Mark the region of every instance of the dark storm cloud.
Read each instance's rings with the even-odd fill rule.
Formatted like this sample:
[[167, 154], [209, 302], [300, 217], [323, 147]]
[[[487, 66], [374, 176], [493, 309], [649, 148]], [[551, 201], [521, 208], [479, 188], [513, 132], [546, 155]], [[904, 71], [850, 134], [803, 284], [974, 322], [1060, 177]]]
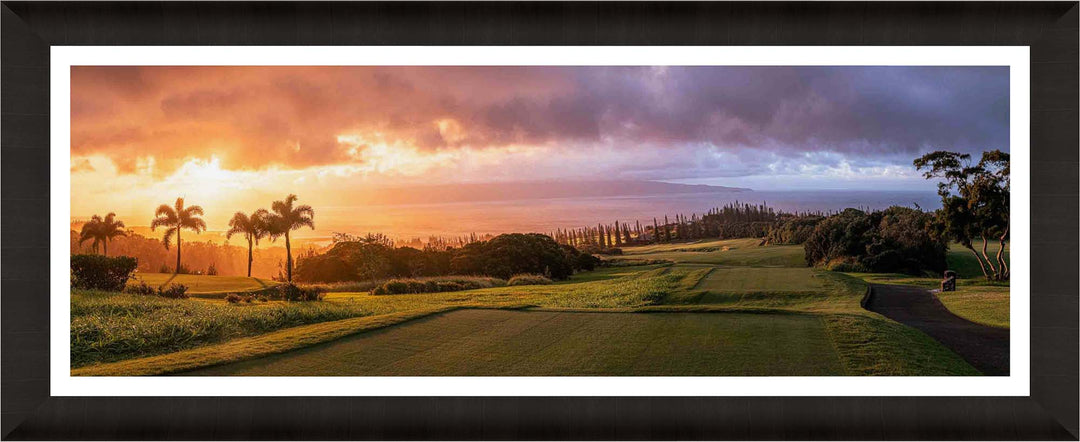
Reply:
[[700, 146], [749, 158], [741, 170], [760, 171], [777, 156], [796, 157], [810, 153], [837, 153], [846, 161], [910, 165], [911, 157], [934, 148], [970, 152], [1009, 147], [1009, 76], [1008, 67], [178, 67], [74, 68], [72, 72], [72, 153], [109, 155], [125, 171], [136, 157], [153, 155], [161, 168], [173, 168], [190, 158], [221, 157], [225, 167], [257, 168], [270, 165], [298, 167], [359, 161], [337, 138], [350, 133], [370, 142], [401, 144], [424, 150], [507, 148], [516, 145], [547, 147], [553, 151], [603, 146], [637, 152], [643, 149], [679, 149]]

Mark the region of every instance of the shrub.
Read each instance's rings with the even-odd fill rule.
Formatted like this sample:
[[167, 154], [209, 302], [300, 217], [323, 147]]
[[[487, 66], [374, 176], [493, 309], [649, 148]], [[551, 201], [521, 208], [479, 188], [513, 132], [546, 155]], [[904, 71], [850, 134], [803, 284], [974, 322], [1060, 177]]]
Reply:
[[268, 298], [264, 295], [259, 295], [256, 299], [260, 302], [268, 302]]
[[126, 286], [123, 292], [127, 293], [148, 296], [157, 294], [157, 288], [144, 282], [145, 281], [140, 281], [138, 284]]
[[98, 255], [73, 255], [70, 262], [71, 268], [71, 282], [73, 288], [119, 292], [124, 289], [128, 280], [137, 267], [137, 258], [125, 256], [109, 257]]
[[371, 293], [375, 295], [410, 294], [447, 292], [506, 286], [506, 281], [496, 278], [459, 276], [457, 277], [442, 277], [426, 279], [396, 279], [388, 281], [373, 289]]
[[214, 263], [211, 263], [208, 268], [206, 272], [206, 275], [211, 276], [215, 276], [219, 273], [218, 272]]
[[804, 244], [806, 264], [838, 271], [901, 273], [919, 275], [925, 272], [940, 273], [945, 267], [946, 244], [940, 237], [932, 233], [932, 216], [920, 210], [894, 206], [885, 210], [867, 213], [856, 209], [849, 209], [819, 221]]
[[552, 284], [552, 280], [542, 275], [532, 274], [521, 274], [511, 277], [508, 282], [508, 285], [512, 286], [527, 285], [543, 285]]
[[190, 296], [186, 293], [188, 288], [188, 287], [182, 284], [174, 283], [163, 289], [159, 289], [158, 292], [159, 296], [166, 298], [173, 299], [186, 299]]
[[234, 304], [238, 303], [243, 299], [238, 294], [230, 293], [224, 298], [227, 303]]
[[159, 269], [159, 273], [167, 274], [172, 272], [171, 268], [166, 264], [162, 264], [162, 265]]
[[254, 302], [255, 297], [253, 296], [255, 295], [245, 295], [242, 300], [246, 303], [250, 303]]
[[288, 301], [293, 302], [321, 301], [324, 296], [324, 291], [317, 287], [301, 287], [291, 283], [277, 285], [277, 290], [281, 298]]

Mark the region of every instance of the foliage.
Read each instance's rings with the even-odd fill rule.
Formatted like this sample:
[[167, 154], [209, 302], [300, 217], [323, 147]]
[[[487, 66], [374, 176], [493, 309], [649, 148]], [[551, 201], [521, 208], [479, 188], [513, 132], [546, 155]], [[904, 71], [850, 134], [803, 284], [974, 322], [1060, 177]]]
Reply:
[[108, 255], [108, 244], [113, 238], [125, 236], [127, 235], [124, 222], [115, 219], [116, 214], [109, 212], [104, 219], [97, 215], [93, 215], [90, 221], [83, 225], [79, 235], [79, 244], [92, 240], [93, 249], [96, 251], [99, 244], [103, 246], [103, 255]]
[[190, 296], [187, 293], [188, 287], [183, 284], [174, 283], [162, 288], [159, 288], [158, 293], [159, 296], [170, 299], [186, 299]]
[[119, 291], [123, 290], [133, 273], [137, 267], [137, 262], [135, 258], [126, 256], [108, 257], [101, 255], [73, 255], [70, 260], [71, 272], [71, 284], [73, 288], [90, 290]]
[[158, 289], [155, 287], [143, 281], [139, 281], [137, 284], [131, 285], [127, 285], [123, 290], [124, 293], [134, 294], [139, 295], [148, 296], [157, 294]]
[[224, 299], [227, 303], [234, 304], [241, 302], [241, 298], [242, 299], [240, 295], [233, 293], [231, 293], [227, 295]]
[[437, 277], [418, 279], [394, 279], [386, 282], [372, 290], [372, 295], [407, 294], [430, 293], [448, 292], [496, 287], [501, 287], [507, 285], [505, 280], [487, 277], [476, 277], [461, 276], [457, 277]]
[[552, 280], [542, 275], [532, 274], [518, 274], [520, 275], [515, 275], [508, 280], [507, 285], [513, 286], [528, 285], [542, 285], [553, 284]]
[[281, 299], [292, 302], [321, 301], [326, 293], [317, 287], [303, 287], [290, 283], [277, 285], [276, 290]]
[[426, 248], [422, 250], [410, 247], [392, 248], [375, 236], [342, 238], [323, 254], [310, 253], [299, 256], [294, 277], [298, 282], [315, 283], [336, 283], [354, 281], [377, 281], [389, 278], [416, 278], [449, 275], [484, 275], [505, 279], [519, 273], [532, 273], [548, 275], [553, 279], [565, 279], [575, 271], [593, 270], [600, 260], [571, 246], [557, 244], [549, 236], [538, 234], [506, 234], [484, 241], [472, 242], [461, 248]]
[[802, 244], [809, 238], [817, 224], [825, 218], [817, 215], [805, 215], [803, 216], [789, 216], [784, 218], [777, 224], [770, 226], [765, 237], [767, 244], [774, 244], [778, 245], [785, 244], [795, 245]]
[[[976, 259], [986, 279], [1004, 280], [1009, 278], [1008, 264], [1002, 253], [1009, 236], [1010, 218], [1010, 154], [996, 150], [983, 152], [979, 163], [972, 165], [968, 154], [943, 151], [932, 152], [915, 160], [914, 164], [918, 170], [925, 170], [924, 175], [927, 179], [936, 178], [942, 179], [938, 186], [943, 207], [936, 212], [935, 232], [963, 245]], [[999, 243], [998, 254], [992, 258], [987, 254], [987, 241], [996, 239]], [[981, 239], [981, 252], [976, 252], [973, 243], [977, 239]]]
[[271, 212], [266, 219], [267, 231], [272, 241], [281, 236], [285, 236], [286, 256], [286, 280], [291, 282], [293, 273], [293, 260], [291, 252], [290, 231], [302, 228], [306, 226], [314, 230], [314, 211], [310, 205], [293, 206], [299, 197], [290, 193], [284, 200], [272, 202]]
[[810, 265], [837, 271], [847, 271], [896, 272], [917, 275], [929, 271], [939, 273], [945, 269], [945, 258], [946, 244], [941, 238], [930, 233], [930, 226], [933, 220], [931, 215], [919, 210], [895, 206], [885, 210], [868, 213], [854, 209], [849, 209], [821, 221], [804, 244], [806, 262]]
[[200, 206], [191, 206], [185, 207], [183, 198], [177, 198], [173, 207], [163, 203], [155, 210], [155, 217], [151, 223], [151, 230], [155, 230], [159, 227], [164, 227], [162, 242], [165, 248], [169, 250], [172, 237], [176, 236], [176, 249], [177, 255], [175, 269], [177, 273], [188, 273], [181, 263], [181, 232], [184, 228], [198, 233], [206, 230], [206, 223], [201, 217], [204, 213]]
[[451, 272], [460, 274], [486, 275], [506, 279], [518, 273], [531, 273], [542, 274], [556, 280], [567, 279], [573, 272], [575, 263], [570, 260], [567, 252], [549, 236], [538, 234], [502, 234], [488, 241], [471, 243], [459, 250], [451, 260]]
[[230, 229], [226, 233], [226, 240], [230, 239], [233, 235], [243, 235], [247, 243], [248, 248], [247, 269], [247, 276], [251, 277], [251, 269], [253, 261], [253, 248], [257, 245], [259, 240], [270, 234], [269, 212], [264, 209], [258, 209], [249, 216], [242, 212], [236, 212], [233, 217], [229, 222]]
[[214, 276], [218, 275], [218, 272], [216, 267], [215, 264], [211, 263], [207, 270], [206, 275], [210, 276]]

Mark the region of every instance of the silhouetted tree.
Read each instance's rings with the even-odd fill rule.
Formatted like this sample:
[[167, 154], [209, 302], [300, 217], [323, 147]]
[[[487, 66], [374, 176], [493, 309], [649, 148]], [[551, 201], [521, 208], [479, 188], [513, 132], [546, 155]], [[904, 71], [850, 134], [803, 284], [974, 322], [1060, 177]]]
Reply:
[[273, 240], [282, 235], [285, 237], [286, 255], [286, 280], [292, 282], [293, 259], [291, 254], [290, 231], [306, 226], [314, 230], [314, 211], [310, 206], [306, 205], [293, 206], [298, 199], [296, 195], [290, 194], [284, 200], [272, 202], [271, 212], [269, 216], [269, 236]]
[[251, 270], [253, 259], [253, 247], [258, 244], [258, 240], [269, 234], [269, 229], [268, 220], [269, 212], [264, 209], [258, 209], [249, 216], [242, 212], [236, 212], [233, 217], [229, 222], [230, 229], [226, 232], [226, 239], [230, 239], [233, 235], [242, 234], [246, 240], [248, 248], [247, 269], [247, 276], [251, 278]]
[[80, 234], [79, 244], [92, 239], [95, 252], [99, 243], [103, 246], [103, 255], [108, 257], [108, 244], [110, 240], [118, 236], [126, 236], [125, 224], [122, 221], [116, 220], [116, 214], [109, 212], [104, 219], [97, 215], [93, 216], [90, 221], [83, 225]]
[[151, 231], [159, 227], [166, 227], [162, 241], [167, 250], [170, 246], [170, 239], [175, 233], [177, 257], [175, 272], [181, 272], [181, 230], [186, 228], [198, 233], [206, 230], [206, 223], [199, 217], [204, 214], [203, 209], [199, 206], [184, 207], [184, 198], [177, 198], [174, 208], [164, 203], [155, 210], [155, 217], [151, 223]]

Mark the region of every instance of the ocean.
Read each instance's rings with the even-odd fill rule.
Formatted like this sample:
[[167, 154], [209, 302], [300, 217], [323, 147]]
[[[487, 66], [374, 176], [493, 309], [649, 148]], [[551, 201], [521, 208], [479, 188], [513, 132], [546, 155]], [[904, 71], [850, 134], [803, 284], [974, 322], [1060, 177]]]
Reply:
[[750, 191], [719, 193], [670, 194], [666, 195], [572, 198], [558, 198], [429, 204], [346, 206], [322, 207], [316, 208], [318, 229], [313, 236], [327, 237], [334, 232], [358, 233], [379, 232], [401, 239], [438, 235], [450, 237], [459, 235], [516, 232], [548, 232], [562, 228], [575, 228], [620, 222], [651, 224], [653, 217], [662, 220], [664, 216], [702, 214], [715, 207], [720, 207], [733, 202], [756, 204], [764, 203], [776, 210], [837, 212], [846, 208], [881, 209], [895, 205], [933, 210], [940, 207], [940, 197], [932, 191], [816, 190], [800, 191]]

